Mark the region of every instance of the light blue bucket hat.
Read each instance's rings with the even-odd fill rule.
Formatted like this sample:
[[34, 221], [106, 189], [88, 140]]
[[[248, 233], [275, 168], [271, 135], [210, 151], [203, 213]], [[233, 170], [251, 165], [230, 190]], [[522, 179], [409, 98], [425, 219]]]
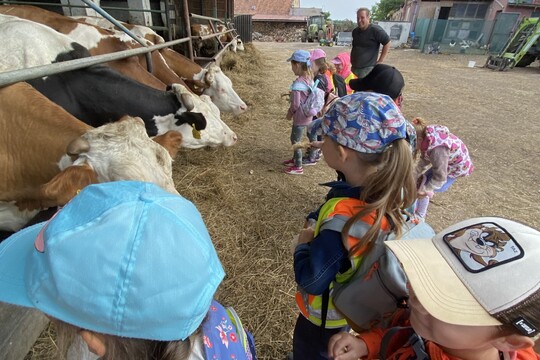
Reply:
[[84, 329], [117, 336], [166, 341], [183, 340], [196, 331], [207, 314], [216, 289], [224, 277], [224, 272], [201, 216], [195, 206], [183, 197], [166, 192], [154, 184], [132, 181], [121, 181], [88, 186], [49, 221], [21, 230], [0, 244], [0, 301], [37, 309], [50, 316]]
[[310, 125], [310, 130], [313, 134], [329, 136], [341, 145], [362, 153], [381, 153], [387, 150], [394, 140], [407, 139], [413, 151], [416, 147], [416, 132], [412, 124], [407, 121], [394, 101], [389, 96], [371, 92], [357, 92], [340, 98], [333, 104], [322, 118], [314, 121]]

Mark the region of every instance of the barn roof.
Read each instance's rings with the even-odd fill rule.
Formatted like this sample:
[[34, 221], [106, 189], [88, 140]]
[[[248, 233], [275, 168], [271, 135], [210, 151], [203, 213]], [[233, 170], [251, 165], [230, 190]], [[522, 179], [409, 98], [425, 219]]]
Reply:
[[235, 14], [239, 15], [242, 14], [253, 14], [278, 15], [289, 16], [290, 11], [293, 6], [294, 0], [241, 0], [239, 1], [235, 1]]
[[304, 22], [308, 16], [315, 15], [319, 15], [323, 10], [319, 8], [299, 8], [299, 0], [238, 0], [234, 3], [235, 8], [234, 11], [236, 15], [252, 15], [253, 21], [275, 21], [298, 22]]

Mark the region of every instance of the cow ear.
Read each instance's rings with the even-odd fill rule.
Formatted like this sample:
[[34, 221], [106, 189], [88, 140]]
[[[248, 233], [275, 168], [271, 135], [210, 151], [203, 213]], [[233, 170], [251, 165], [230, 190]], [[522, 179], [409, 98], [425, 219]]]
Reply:
[[60, 206], [64, 205], [68, 202], [76, 195], [78, 191], [91, 184], [98, 182], [97, 177], [94, 171], [88, 164], [78, 166], [71, 166], [65, 169], [48, 182], [40, 187], [39, 190], [25, 194], [26, 196], [15, 204], [22, 210], [27, 209], [33, 209], [46, 208], [54, 206]]
[[180, 147], [182, 142], [182, 134], [176, 131], [170, 130], [164, 134], [153, 137], [152, 140], [164, 147], [173, 159], [175, 158]]
[[192, 126], [196, 130], [200, 131], [205, 129], [207, 125], [207, 121], [203, 114], [196, 112], [184, 112], [180, 114], [175, 114], [175, 121], [176, 119], [175, 125], [180, 126], [183, 124], [188, 124]]

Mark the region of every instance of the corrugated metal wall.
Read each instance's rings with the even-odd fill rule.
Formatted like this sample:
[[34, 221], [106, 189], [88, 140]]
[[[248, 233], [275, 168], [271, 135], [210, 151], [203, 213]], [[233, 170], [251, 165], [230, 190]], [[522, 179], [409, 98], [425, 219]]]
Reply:
[[239, 15], [234, 17], [234, 24], [238, 34], [244, 43], [252, 42], [252, 15]]

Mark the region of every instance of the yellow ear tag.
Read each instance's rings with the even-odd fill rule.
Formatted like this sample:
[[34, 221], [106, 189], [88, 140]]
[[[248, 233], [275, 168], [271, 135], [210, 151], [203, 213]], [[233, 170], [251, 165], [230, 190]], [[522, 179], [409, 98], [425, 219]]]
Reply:
[[200, 131], [197, 130], [194, 126], [194, 124], [191, 124], [192, 128], [192, 134], [195, 139], [201, 139], [201, 136]]

